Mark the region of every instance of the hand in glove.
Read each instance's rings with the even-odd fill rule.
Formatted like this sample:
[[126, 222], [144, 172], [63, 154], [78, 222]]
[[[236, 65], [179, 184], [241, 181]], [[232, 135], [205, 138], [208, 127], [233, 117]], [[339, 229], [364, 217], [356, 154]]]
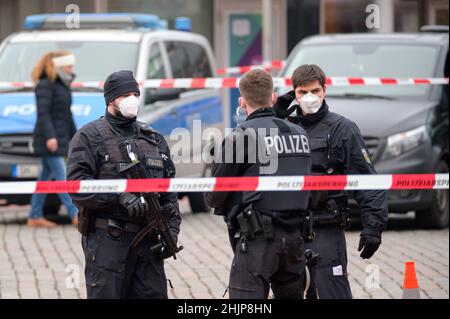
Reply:
[[178, 206], [178, 204], [170, 203], [166, 203], [161, 206], [163, 213], [168, 220], [168, 221], [170, 232], [175, 241], [177, 242], [178, 238], [179, 228], [179, 226], [181, 222], [180, 212]]
[[141, 197], [132, 193], [124, 193], [119, 196], [119, 202], [122, 206], [126, 208], [130, 217], [143, 217], [145, 213], [148, 209], [148, 205], [146, 201], [142, 202]]
[[277, 117], [285, 119], [286, 118], [295, 110], [295, 109], [299, 107], [295, 105], [289, 108], [290, 105], [295, 98], [295, 93], [293, 90], [281, 96], [279, 96], [276, 102], [273, 106], [273, 108], [277, 116]]
[[368, 259], [372, 257], [379, 247], [381, 243], [381, 238], [376, 236], [370, 235], [363, 235], [362, 233], [360, 240], [358, 248], [358, 252], [362, 250], [360, 257], [364, 259]]

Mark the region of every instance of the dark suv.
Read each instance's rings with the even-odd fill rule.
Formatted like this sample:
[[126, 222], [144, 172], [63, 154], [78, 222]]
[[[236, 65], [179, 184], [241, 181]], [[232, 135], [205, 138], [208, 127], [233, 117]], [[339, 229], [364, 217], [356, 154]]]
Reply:
[[[449, 117], [449, 85], [385, 85], [381, 86], [331, 86], [327, 88], [326, 98], [331, 110], [347, 117], [358, 125], [364, 137], [377, 173], [384, 174], [435, 173], [448, 173], [449, 165], [449, 141], [448, 137]], [[281, 76], [290, 77], [297, 66], [304, 64], [316, 64], [322, 67], [328, 77], [371, 77], [406, 78], [448, 77], [448, 53], [449, 39], [448, 32], [425, 32], [413, 34], [367, 34], [327, 35], [310, 37], [299, 43], [289, 56], [286, 66], [281, 72]], [[418, 226], [428, 228], [442, 228], [448, 226], [449, 218], [449, 190], [429, 191], [403, 190], [389, 192], [389, 212], [403, 213], [415, 210]]]

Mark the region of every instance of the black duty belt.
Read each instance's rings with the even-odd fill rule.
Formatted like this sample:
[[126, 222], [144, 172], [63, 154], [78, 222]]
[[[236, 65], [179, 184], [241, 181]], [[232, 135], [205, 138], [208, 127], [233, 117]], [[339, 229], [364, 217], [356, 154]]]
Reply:
[[350, 222], [350, 219], [346, 212], [338, 211], [333, 213], [327, 210], [313, 210], [312, 213], [314, 226], [331, 226], [333, 227], [340, 226], [345, 228], [349, 226]]
[[139, 224], [122, 221], [121, 221], [114, 219], [96, 218], [95, 225], [96, 228], [105, 229], [107, 229], [111, 227], [118, 227], [122, 228], [125, 232], [134, 233], [138, 233], [144, 226]]

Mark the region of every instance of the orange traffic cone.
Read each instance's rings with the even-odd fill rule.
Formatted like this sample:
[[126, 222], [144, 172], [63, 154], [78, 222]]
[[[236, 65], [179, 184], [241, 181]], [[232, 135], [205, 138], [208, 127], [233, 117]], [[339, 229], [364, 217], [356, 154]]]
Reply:
[[420, 294], [418, 282], [417, 280], [415, 268], [414, 261], [406, 261], [405, 264], [404, 280], [403, 289], [403, 299], [421, 299]]

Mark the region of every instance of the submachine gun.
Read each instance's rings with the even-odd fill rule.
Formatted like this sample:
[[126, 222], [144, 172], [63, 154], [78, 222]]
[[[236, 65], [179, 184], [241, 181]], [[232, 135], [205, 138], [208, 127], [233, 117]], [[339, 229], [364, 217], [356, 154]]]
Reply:
[[[145, 238], [150, 233], [154, 230], [158, 238], [158, 243], [150, 248], [152, 251], [159, 254], [164, 259], [172, 257], [176, 260], [176, 254], [184, 248], [183, 246], [178, 246], [176, 241], [171, 234], [168, 222], [173, 212], [171, 208], [162, 208], [158, 199], [160, 194], [156, 193], [139, 193], [140, 199], [142, 203], [147, 202], [149, 208], [145, 213], [145, 217], [147, 224], [136, 236], [131, 243], [131, 247], [135, 248], [141, 240]], [[142, 164], [131, 149], [131, 145], [128, 141], [124, 141], [119, 144], [119, 148], [122, 154], [123, 158], [127, 160], [126, 166], [121, 167], [119, 172], [124, 175], [127, 179], [142, 179], [149, 178], [147, 171], [143, 168]]]

